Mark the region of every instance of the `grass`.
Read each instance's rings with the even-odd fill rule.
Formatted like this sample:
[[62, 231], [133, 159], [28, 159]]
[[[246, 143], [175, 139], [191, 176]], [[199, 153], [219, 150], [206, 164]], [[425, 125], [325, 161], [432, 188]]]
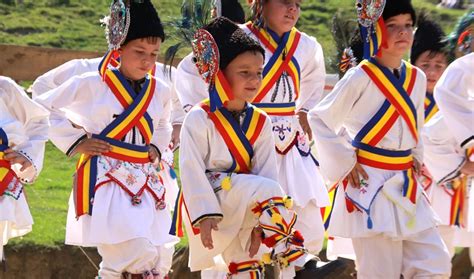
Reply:
[[[0, 43], [23, 45], [54, 47], [104, 52], [106, 48], [103, 29], [98, 22], [107, 12], [110, 1], [106, 0], [24, 0], [24, 4], [12, 6], [0, 3]], [[299, 29], [317, 38], [324, 50], [328, 72], [336, 72], [334, 67], [336, 51], [331, 32], [332, 17], [336, 14], [340, 14], [343, 19], [355, 18], [354, 0], [304, 0], [300, 19], [297, 25]], [[464, 13], [459, 10], [437, 9], [435, 0], [412, 0], [418, 11], [422, 9], [430, 11], [433, 18], [443, 27], [446, 32], [450, 32], [458, 17]], [[169, 0], [152, 0], [156, 7], [165, 26], [165, 32], [171, 34], [168, 22], [175, 18], [180, 12], [181, 1]], [[162, 46], [162, 53], [169, 46], [177, 42], [177, 38], [169, 37]], [[189, 51], [189, 47], [180, 53], [181, 56]], [[58, 3], [70, 2], [70, 4], [60, 4]]]

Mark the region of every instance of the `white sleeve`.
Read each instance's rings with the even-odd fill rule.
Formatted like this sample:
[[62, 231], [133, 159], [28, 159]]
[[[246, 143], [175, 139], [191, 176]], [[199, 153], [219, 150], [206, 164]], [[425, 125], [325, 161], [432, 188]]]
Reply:
[[86, 137], [86, 133], [83, 129], [75, 128], [72, 124], [66, 117], [64, 113], [61, 109], [64, 108], [80, 99], [81, 91], [86, 91], [88, 88], [84, 89], [86, 75], [82, 76], [75, 76], [60, 86], [41, 95], [36, 97], [34, 100], [50, 111], [50, 119], [51, 127], [49, 133], [50, 140], [63, 152], [69, 156], [79, 142]]
[[174, 81], [176, 78], [177, 73], [176, 68], [173, 67], [171, 71], [171, 87], [172, 85], [171, 92], [171, 124], [174, 125], [180, 125], [184, 122], [185, 112], [178, 96], [175, 83]]
[[320, 44], [312, 36], [311, 39], [310, 43], [311, 49], [306, 57], [310, 60], [306, 64], [305, 68], [303, 68], [301, 74], [300, 95], [297, 104], [296, 111], [308, 111], [315, 107], [321, 99], [323, 95], [326, 75], [324, 58], [323, 54], [323, 50]]
[[414, 157], [419, 163], [423, 163], [424, 148], [423, 139], [421, 134], [425, 123], [424, 112], [425, 112], [424, 103], [426, 91], [426, 77], [424, 73], [419, 69], [417, 69], [418, 75], [417, 80], [418, 78], [419, 85], [417, 88], [418, 91], [412, 93], [418, 93], [416, 96], [417, 98], [414, 105], [416, 110], [418, 138], [418, 142], [415, 148], [413, 148], [412, 153]]
[[347, 140], [342, 133], [339, 133], [343, 127], [344, 122], [358, 99], [363, 90], [364, 82], [359, 80], [360, 73], [357, 73], [358, 68], [353, 68], [337, 83], [333, 91], [329, 94], [313, 109], [309, 113], [309, 122], [315, 137], [315, 146], [318, 153], [318, 159], [322, 174], [328, 182], [332, 183], [340, 181], [351, 171], [357, 161], [354, 149], [347, 144]]
[[201, 108], [195, 108], [189, 112], [184, 121], [181, 132], [180, 138], [181, 144], [179, 160], [180, 162], [180, 172], [183, 194], [188, 210], [192, 224], [197, 225], [202, 220], [209, 217], [222, 218], [223, 214], [217, 198], [209, 181], [206, 175], [206, 166], [205, 162], [209, 153], [210, 144], [209, 141], [209, 127], [206, 113]]
[[276, 155], [274, 139], [274, 136], [272, 131], [273, 127], [270, 118], [267, 117], [267, 122], [266, 120], [260, 135], [255, 143], [254, 151], [254, 155], [251, 162], [252, 168], [252, 173], [264, 177], [271, 179], [278, 182], [278, 177]]
[[31, 87], [32, 93], [33, 98], [34, 98], [51, 90], [58, 87], [74, 76], [83, 74], [84, 73], [90, 71], [91, 66], [97, 64], [97, 59], [73, 59], [45, 73], [39, 77], [35, 80]]
[[460, 147], [465, 149], [474, 146], [474, 79], [473, 75], [474, 67], [474, 54], [470, 54], [459, 59], [452, 63], [445, 71], [437, 83], [434, 92], [434, 97], [439, 108], [444, 117], [450, 133], [453, 135]]
[[[48, 122], [48, 111], [37, 104], [29, 98], [20, 86], [10, 80], [10, 82], [1, 84], [9, 84], [4, 88], [0, 88], [0, 93], [2, 104], [1, 110], [9, 113], [19, 122], [13, 125], [7, 125], [2, 122], [1, 127], [4, 129], [8, 136], [15, 133], [22, 133], [26, 140], [19, 142], [12, 142], [17, 145], [13, 149], [22, 154], [32, 163], [32, 167], [22, 171], [18, 168], [14, 166], [14, 170], [23, 182], [30, 183], [36, 179], [42, 169], [44, 157], [45, 143], [47, 139], [49, 123]], [[9, 127], [16, 128], [10, 131]]]
[[159, 115], [159, 119], [154, 119], [154, 131], [151, 142], [156, 147], [162, 152], [167, 148], [170, 142], [171, 138], [171, 132], [172, 128], [171, 127], [170, 120], [172, 101], [171, 89], [167, 85], [165, 88], [154, 94], [159, 94], [159, 99], [162, 103], [163, 111]]
[[451, 134], [447, 131], [449, 130], [445, 122], [442, 114], [438, 112], [425, 126], [422, 135], [424, 142], [425, 149], [424, 162], [433, 177], [437, 183], [440, 183], [454, 179], [460, 175], [460, 170], [465, 161], [465, 156], [457, 151], [457, 145], [455, 140]]
[[184, 58], [179, 64], [177, 68], [176, 74], [176, 78], [174, 82], [176, 92], [183, 107], [187, 112], [193, 106], [198, 103], [207, 98], [208, 98], [208, 86], [200, 76], [196, 67], [192, 61], [192, 53]]

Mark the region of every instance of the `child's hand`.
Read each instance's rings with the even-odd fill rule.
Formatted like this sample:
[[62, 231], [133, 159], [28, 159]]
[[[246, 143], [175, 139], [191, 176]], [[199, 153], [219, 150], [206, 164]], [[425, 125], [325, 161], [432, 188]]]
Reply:
[[262, 242], [262, 235], [263, 231], [262, 228], [258, 227], [255, 227], [252, 231], [251, 236], [251, 240], [250, 244], [249, 253], [250, 258], [253, 258], [257, 253], [259, 249]]
[[347, 176], [346, 178], [351, 185], [352, 187], [360, 189], [359, 188], [361, 187], [360, 182], [360, 177], [361, 177], [366, 180], [368, 180], [368, 175], [360, 164], [356, 162], [355, 166]]
[[9, 148], [4, 151], [4, 157], [3, 157], [5, 160], [10, 162], [10, 164], [20, 164], [21, 166], [20, 172], [25, 170], [29, 167], [33, 165], [32, 164], [25, 156], [18, 152], [10, 148]]
[[160, 155], [156, 148], [152, 146], [150, 146], [149, 149], [149, 158], [152, 163], [153, 163], [157, 160], [161, 161]]
[[213, 249], [212, 230], [218, 231], [218, 220], [217, 220], [213, 218], [207, 218], [200, 222], [200, 231], [201, 239], [203, 246], [209, 249]]
[[460, 170], [461, 173], [467, 176], [474, 175], [474, 162], [468, 161], [462, 166], [462, 168]]
[[414, 160], [413, 163], [414, 161], [413, 167], [416, 174], [421, 175], [422, 168], [422, 164], [417, 160], [415, 158]]
[[177, 125], [173, 125], [173, 127], [171, 135], [170, 149], [173, 150], [174, 150], [179, 146], [180, 142], [180, 138], [181, 124]]
[[87, 138], [78, 144], [74, 151], [73, 155], [74, 154], [78, 153], [93, 156], [97, 156], [107, 152], [111, 151], [112, 147], [111, 146], [108, 142], [98, 139], [94, 138]]
[[299, 122], [301, 126], [303, 131], [308, 137], [309, 141], [313, 140], [312, 139], [312, 131], [309, 124], [307, 117], [307, 113], [305, 112], [300, 111], [299, 113], [298, 111], [298, 116]]

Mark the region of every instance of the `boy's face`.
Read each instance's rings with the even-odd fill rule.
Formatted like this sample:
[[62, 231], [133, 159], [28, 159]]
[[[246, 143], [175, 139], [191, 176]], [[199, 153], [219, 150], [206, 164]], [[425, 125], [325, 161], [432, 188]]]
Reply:
[[263, 56], [260, 52], [252, 51], [246, 51], [233, 59], [223, 71], [226, 78], [236, 99], [242, 100], [247, 102], [251, 102], [258, 92], [262, 82], [263, 62], [264, 64]]
[[406, 54], [411, 47], [413, 42], [413, 21], [410, 14], [401, 14], [388, 18], [385, 22], [387, 33], [387, 48], [383, 50], [383, 53], [391, 54], [389, 55], [393, 56], [400, 56], [400, 59]]
[[448, 64], [446, 55], [443, 53], [433, 53], [429, 51], [425, 51], [417, 58], [414, 65], [420, 68], [426, 74], [427, 80], [427, 92], [432, 93], [437, 82], [446, 68]]
[[152, 69], [156, 61], [158, 56], [161, 43], [161, 39], [152, 40], [148, 38], [143, 38], [130, 41], [119, 49], [121, 59], [120, 64], [120, 69], [123, 74], [128, 78], [135, 80], [139, 80], [145, 77], [148, 72]]
[[267, 0], [264, 4], [263, 15], [265, 22], [269, 28], [281, 35], [282, 34], [291, 30], [296, 24], [299, 18], [300, 14], [300, 10], [301, 0]]

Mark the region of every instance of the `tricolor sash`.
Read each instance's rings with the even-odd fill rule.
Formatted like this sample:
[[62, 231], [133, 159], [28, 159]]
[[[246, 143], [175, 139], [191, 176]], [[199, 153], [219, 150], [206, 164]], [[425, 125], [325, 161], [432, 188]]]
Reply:
[[424, 100], [425, 116], [425, 123], [429, 121], [436, 113], [439, 110], [435, 100], [433, 94], [426, 93], [425, 102]]
[[253, 105], [259, 108], [269, 115], [293, 115], [295, 114], [296, 104], [295, 102], [291, 102], [289, 103], [254, 103]]
[[468, 182], [468, 176], [463, 176], [452, 181], [452, 191], [447, 192], [451, 196], [450, 215], [450, 225], [461, 227], [465, 227], [464, 212], [464, 207], [466, 199], [467, 186]]
[[253, 156], [253, 145], [258, 137], [262, 129], [266, 119], [265, 113], [259, 109], [251, 105], [247, 106], [246, 114], [242, 126], [233, 118], [231, 114], [226, 108], [222, 108], [213, 112], [210, 111], [209, 101], [207, 100], [201, 103], [201, 108], [207, 112], [209, 117], [224, 140], [233, 158], [233, 165], [225, 172], [248, 173], [251, 171], [251, 160]]
[[8, 138], [5, 132], [1, 127], [0, 129], [0, 196], [2, 196], [5, 191], [10, 183], [16, 175], [12, 169], [11, 170], [11, 166], [10, 162], [4, 159], [4, 151], [9, 148]]
[[[153, 132], [153, 126], [152, 119], [146, 111], [154, 95], [156, 81], [148, 74], [146, 80], [141, 91], [137, 94], [131, 87], [122, 74], [116, 69], [105, 69], [104, 80], [125, 110], [116, 118], [98, 135], [92, 135], [93, 138], [97, 138], [109, 142], [112, 147], [111, 151], [103, 154], [102, 155], [121, 160], [136, 163], [145, 163], [149, 162], [149, 144], [151, 140]], [[74, 187], [74, 197], [76, 212], [76, 217], [86, 214], [92, 215], [92, 208], [95, 191], [97, 175], [97, 156], [90, 156], [82, 154], [76, 167], [76, 171]], [[147, 146], [141, 146], [122, 142], [121, 139], [136, 125], [145, 140]]]
[[371, 59], [361, 62], [361, 67], [384, 95], [386, 99], [382, 106], [363, 128], [359, 132], [353, 140], [352, 145], [357, 148], [357, 152], [358, 162], [375, 168], [404, 171], [405, 181], [403, 188], [403, 195], [415, 203], [416, 199], [416, 181], [412, 170], [413, 162], [413, 158], [411, 150], [387, 150], [376, 147], [376, 146], [392, 127], [400, 116], [408, 125], [411, 135], [418, 142], [417, 121], [416, 110], [413, 103], [410, 98], [417, 75], [417, 71], [408, 63], [404, 62], [401, 69], [400, 79], [397, 79], [389, 69], [378, 64], [374, 58]]
[[250, 21], [246, 25], [252, 33], [256, 36], [263, 46], [272, 52], [272, 56], [266, 64], [263, 71], [263, 75], [262, 86], [252, 102], [257, 103], [261, 102], [266, 95], [278, 80], [284, 71], [285, 71], [289, 74], [293, 81], [295, 92], [295, 100], [298, 99], [300, 88], [300, 68], [298, 62], [294, 56], [298, 44], [301, 37], [301, 33], [297, 29], [293, 27], [291, 31], [284, 33], [281, 38], [274, 32], [268, 29], [260, 28], [255, 27]]
[[[228, 110], [224, 106], [212, 112], [210, 106], [210, 100], [206, 99], [200, 105], [202, 109], [206, 112], [225, 142], [233, 159], [232, 166], [224, 172], [232, 173], [250, 173], [252, 168], [251, 164], [251, 160], [253, 156], [253, 146], [261, 132], [267, 117], [264, 112], [252, 105], [247, 106], [246, 114], [242, 126], [236, 121]], [[183, 210], [189, 215], [183, 195], [180, 189], [175, 206], [172, 225], [169, 233], [181, 237], [183, 236], [182, 219]], [[198, 234], [200, 229], [193, 227], [194, 234]]]
[[223, 107], [226, 103], [234, 98], [233, 94], [230, 88], [230, 86], [222, 71], [218, 71], [218, 72], [214, 80], [210, 85], [209, 90], [209, 96], [210, 104], [209, 102], [210, 111], [213, 112], [217, 109]]

